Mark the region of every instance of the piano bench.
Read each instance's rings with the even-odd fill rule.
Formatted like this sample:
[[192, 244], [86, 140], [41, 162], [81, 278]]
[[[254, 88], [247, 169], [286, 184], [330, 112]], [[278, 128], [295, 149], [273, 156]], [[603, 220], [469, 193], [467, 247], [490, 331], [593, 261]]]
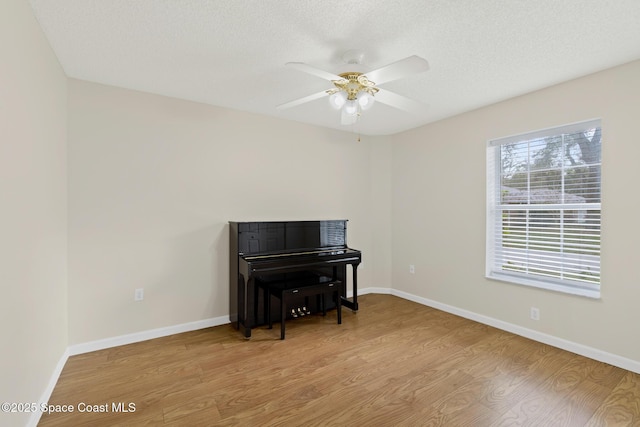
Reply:
[[268, 301], [266, 305], [266, 316], [268, 320], [269, 329], [272, 329], [273, 323], [271, 316], [271, 296], [274, 296], [280, 300], [281, 324], [281, 340], [285, 340], [285, 326], [287, 310], [287, 303], [291, 297], [301, 297], [320, 296], [323, 315], [326, 315], [325, 300], [325, 295], [330, 295], [335, 298], [337, 313], [337, 323], [341, 325], [342, 321], [341, 309], [342, 307], [341, 298], [341, 282], [336, 280], [321, 282], [313, 284], [302, 284], [294, 282], [279, 282], [266, 287], [266, 293], [265, 297]]

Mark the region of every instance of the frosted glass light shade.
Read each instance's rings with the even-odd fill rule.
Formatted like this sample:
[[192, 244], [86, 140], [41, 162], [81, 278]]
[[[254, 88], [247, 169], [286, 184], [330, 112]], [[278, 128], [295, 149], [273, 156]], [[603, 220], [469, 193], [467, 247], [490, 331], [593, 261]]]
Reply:
[[355, 100], [348, 100], [345, 104], [343, 108], [343, 111], [348, 115], [353, 115], [357, 114], [358, 110], [358, 105]]
[[363, 91], [358, 94], [357, 100], [362, 110], [366, 110], [370, 108], [373, 104], [375, 100], [374, 96], [367, 92]]
[[336, 109], [340, 109], [345, 103], [347, 99], [347, 95], [345, 91], [340, 91], [331, 95], [329, 98], [330, 103], [332, 107]]

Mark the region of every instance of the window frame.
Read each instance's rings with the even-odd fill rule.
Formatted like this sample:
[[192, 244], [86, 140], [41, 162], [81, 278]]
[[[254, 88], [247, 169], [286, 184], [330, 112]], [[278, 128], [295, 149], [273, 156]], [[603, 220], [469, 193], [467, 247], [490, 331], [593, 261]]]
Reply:
[[[509, 271], [498, 267], [496, 260], [503, 237], [503, 213], [510, 211], [501, 207], [502, 171], [501, 145], [529, 142], [533, 140], [566, 134], [576, 133], [591, 128], [599, 128], [602, 133], [601, 119], [592, 119], [584, 121], [552, 127], [530, 132], [493, 139], [487, 141], [486, 176], [486, 254], [485, 277], [489, 279], [550, 290], [593, 298], [600, 298], [601, 286], [601, 275], [597, 284], [583, 283], [570, 280], [557, 279], [524, 272]], [[558, 210], [562, 216], [566, 210], [577, 207], [580, 211], [598, 210], [600, 214], [598, 225], [598, 238], [601, 239], [602, 174], [600, 172], [599, 181], [600, 202], [584, 204], [572, 203], [528, 204], [522, 205], [522, 210], [529, 211], [539, 210], [543, 207], [551, 211]], [[561, 242], [566, 237], [563, 229], [559, 233]], [[597, 256], [598, 271], [600, 271], [601, 254]], [[602, 166], [601, 138], [599, 165]], [[527, 214], [526, 224], [528, 228], [531, 223]], [[526, 173], [529, 179], [531, 173], [530, 168]], [[527, 259], [530, 253], [527, 247]], [[602, 247], [599, 243], [598, 253]], [[530, 241], [527, 235], [526, 242]]]

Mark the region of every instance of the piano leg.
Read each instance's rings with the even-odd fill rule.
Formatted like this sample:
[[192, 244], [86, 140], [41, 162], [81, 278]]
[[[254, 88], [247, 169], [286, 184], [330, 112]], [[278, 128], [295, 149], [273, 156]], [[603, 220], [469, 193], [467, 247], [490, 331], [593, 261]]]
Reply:
[[353, 312], [355, 313], [358, 311], [357, 292], [357, 270], [358, 264], [352, 264], [353, 276], [353, 306], [351, 307]]
[[352, 272], [353, 294], [352, 302], [346, 298], [346, 287], [345, 290], [345, 294], [342, 298], [342, 305], [352, 309], [353, 313], [355, 313], [358, 311], [357, 292], [357, 270], [358, 264], [352, 264]]
[[251, 330], [253, 321], [254, 313], [254, 309], [256, 304], [255, 291], [255, 282], [253, 278], [243, 281], [245, 282], [244, 291], [244, 306], [242, 311], [243, 315], [242, 324], [244, 331], [244, 335], [245, 339], [249, 339], [251, 336]]

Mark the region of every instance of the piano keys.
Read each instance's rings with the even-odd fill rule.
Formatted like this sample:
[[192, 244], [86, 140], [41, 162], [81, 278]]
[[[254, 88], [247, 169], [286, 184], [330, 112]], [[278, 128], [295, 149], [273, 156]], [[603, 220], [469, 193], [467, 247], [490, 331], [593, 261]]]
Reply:
[[[347, 220], [326, 220], [322, 221], [239, 222], [229, 222], [230, 234], [230, 313], [231, 321], [247, 338], [251, 338], [251, 328], [268, 323], [269, 319], [265, 319], [265, 292], [260, 292], [261, 286], [274, 282], [289, 281], [295, 285], [330, 279], [341, 284], [342, 306], [351, 308], [354, 312], [358, 310], [357, 295], [357, 268], [361, 261], [361, 251], [347, 247], [346, 234]], [[353, 294], [351, 299], [346, 298], [347, 265], [351, 266]], [[313, 299], [299, 304], [311, 304], [310, 311], [317, 311]], [[333, 301], [324, 301], [324, 305], [332, 307]]]

